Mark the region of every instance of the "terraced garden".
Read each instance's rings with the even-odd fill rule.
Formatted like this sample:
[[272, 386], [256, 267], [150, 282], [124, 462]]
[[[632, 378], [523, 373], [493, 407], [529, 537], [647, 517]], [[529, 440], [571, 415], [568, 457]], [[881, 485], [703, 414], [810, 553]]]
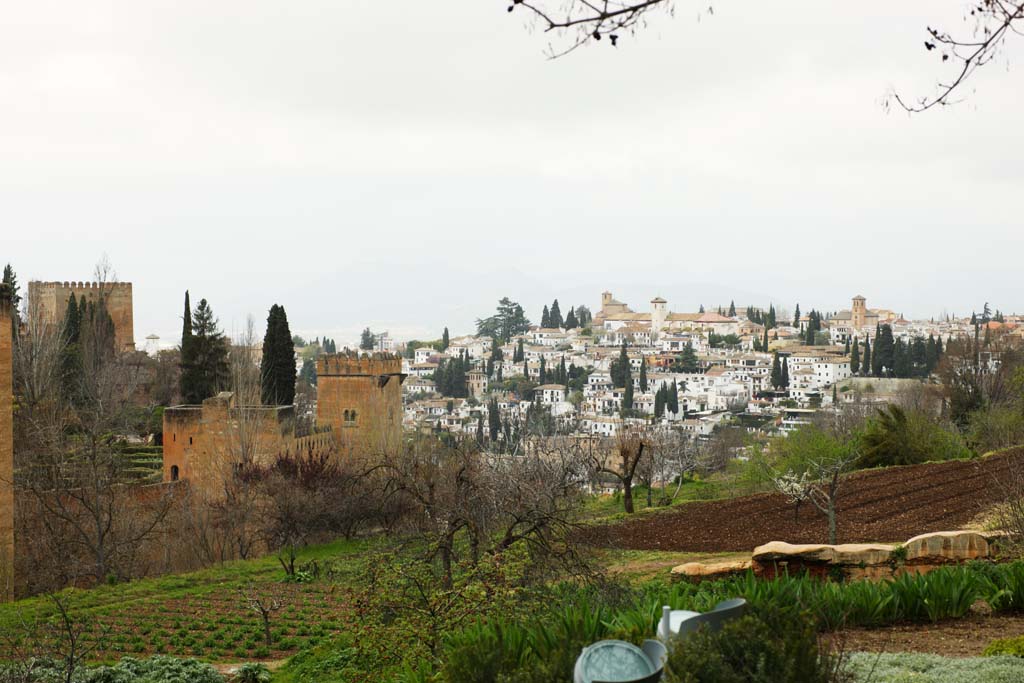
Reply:
[[[838, 540], [842, 543], [869, 542], [901, 542], [917, 534], [962, 528], [980, 513], [999, 501], [1005, 494], [996, 484], [1012, 468], [1024, 467], [1024, 450], [1016, 450], [967, 461], [956, 461], [862, 471], [850, 474], [838, 502]], [[772, 539], [792, 543], [822, 543], [827, 537], [826, 519], [808, 504], [801, 507], [798, 514], [782, 494], [768, 493], [727, 499], [685, 503], [668, 511], [587, 529], [583, 535], [597, 547], [709, 553], [746, 552]]]

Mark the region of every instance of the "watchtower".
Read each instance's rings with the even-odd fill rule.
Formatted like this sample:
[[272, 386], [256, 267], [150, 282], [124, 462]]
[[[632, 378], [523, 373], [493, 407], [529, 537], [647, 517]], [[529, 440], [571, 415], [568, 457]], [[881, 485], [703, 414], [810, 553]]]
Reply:
[[45, 325], [61, 325], [70, 297], [73, 293], [79, 306], [88, 301], [95, 303], [102, 298], [114, 325], [115, 344], [118, 350], [130, 351], [135, 349], [133, 322], [132, 284], [127, 282], [100, 283], [92, 282], [52, 282], [30, 281], [28, 295], [30, 306], [30, 314], [36, 316]]
[[331, 426], [343, 451], [375, 456], [386, 453], [400, 444], [402, 425], [402, 404], [401, 385], [404, 379], [401, 357], [390, 353], [377, 353], [364, 355], [354, 352], [321, 355], [317, 362], [317, 406], [319, 423]]

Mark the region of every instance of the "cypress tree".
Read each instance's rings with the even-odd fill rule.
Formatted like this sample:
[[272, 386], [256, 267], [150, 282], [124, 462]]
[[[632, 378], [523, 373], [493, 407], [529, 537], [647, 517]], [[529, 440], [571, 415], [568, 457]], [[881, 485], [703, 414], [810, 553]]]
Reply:
[[444, 327], [441, 343], [441, 347], [440, 351], [445, 351], [449, 347], [450, 343], [450, 337], [448, 327]]
[[540, 325], [541, 328], [547, 328], [551, 327], [551, 320], [549, 310], [546, 304], [543, 308]]
[[622, 402], [622, 413], [625, 417], [626, 412], [633, 409], [633, 405], [634, 393], [632, 380], [630, 378], [625, 385]]
[[769, 338], [768, 329], [765, 325], [764, 332], [764, 336], [762, 344], [762, 351], [766, 353], [769, 352]]
[[180, 351], [179, 389], [183, 400], [188, 401], [185, 397], [195, 395], [196, 391], [191, 385], [194, 375], [187, 373], [187, 369], [195, 364], [195, 353], [191, 343], [193, 335], [192, 326], [192, 317], [189, 291], [186, 289], [184, 303], [183, 324]]
[[800, 324], [800, 320], [801, 316], [799, 303], [796, 303], [795, 310], [793, 322], [793, 328], [799, 328]]
[[734, 301], [730, 301], [730, 306], [728, 310], [728, 317], [736, 317], [736, 310], [735, 306]]
[[571, 306], [567, 315], [565, 319], [565, 329], [574, 329], [579, 326], [574, 309]]
[[844, 354], [849, 354], [851, 350], [850, 338], [848, 337], [845, 342], [844, 350]]
[[654, 408], [654, 414], [656, 418], [660, 418], [663, 416], [664, 412], [666, 396], [666, 392], [664, 384], [658, 389], [655, 395]]
[[80, 397], [80, 383], [82, 368], [81, 346], [80, 342], [81, 330], [81, 314], [73, 292], [69, 298], [62, 325], [62, 344], [60, 361], [61, 367], [61, 382], [64, 396], [74, 402]]
[[864, 351], [860, 366], [860, 372], [862, 376], [866, 376], [871, 372], [873, 363], [872, 352], [870, 342], [870, 335], [867, 335], [864, 344]]
[[850, 351], [851, 355], [851, 375], [857, 375], [860, 369], [860, 360], [859, 343], [855, 337]]
[[549, 318], [550, 327], [555, 328], [563, 328], [564, 323], [557, 298], [555, 299], [550, 309]]
[[832, 389], [832, 400], [833, 406], [838, 405], [837, 384], [833, 384]]
[[776, 389], [782, 388], [783, 384], [782, 367], [777, 350], [774, 355], [770, 378], [771, 384]]
[[546, 364], [545, 359], [542, 355], [540, 362], [539, 375], [539, 384], [544, 386], [547, 382]]
[[788, 368], [788, 362], [787, 358], [783, 358], [782, 365], [782, 385], [784, 388], [788, 388], [790, 382]]
[[705, 309], [702, 303], [699, 307], [699, 313], [705, 313]]
[[640, 384], [640, 389], [642, 393], [646, 393], [648, 389], [648, 385], [647, 368], [646, 357], [642, 357], [639, 380]]
[[274, 304], [270, 309], [267, 320], [267, 327], [263, 343], [263, 353], [260, 367], [262, 383], [261, 399], [264, 405], [294, 405], [296, 370], [294, 344], [284, 307]]
[[674, 414], [678, 414], [679, 409], [678, 400], [678, 388], [675, 380], [674, 379], [668, 391], [666, 407]]
[[501, 424], [499, 408], [496, 399], [492, 398], [488, 405], [488, 421], [489, 435], [491, 442], [496, 442], [501, 431]]

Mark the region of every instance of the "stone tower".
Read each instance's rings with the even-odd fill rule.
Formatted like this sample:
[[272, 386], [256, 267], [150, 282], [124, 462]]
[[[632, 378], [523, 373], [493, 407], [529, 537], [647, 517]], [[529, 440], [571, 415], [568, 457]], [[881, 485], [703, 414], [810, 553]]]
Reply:
[[321, 355], [317, 362], [317, 400], [318, 422], [332, 427], [342, 451], [347, 453], [374, 456], [385, 454], [399, 446], [402, 434], [402, 400], [401, 385], [404, 378], [401, 357], [388, 353], [377, 353], [369, 355], [348, 352]]
[[13, 595], [14, 581], [14, 496], [13, 409], [13, 355], [12, 306], [9, 293], [0, 285], [0, 602], [11, 599]]
[[664, 327], [668, 314], [667, 305], [667, 301], [660, 297], [655, 297], [651, 302], [651, 331], [653, 336], [657, 337], [660, 332]]
[[50, 282], [30, 281], [28, 292], [28, 299], [30, 303], [30, 314], [38, 315], [42, 324], [53, 325], [60, 324], [63, 319], [70, 296], [74, 294], [79, 305], [82, 301], [95, 301], [102, 296], [105, 300], [108, 311], [114, 324], [115, 342], [118, 350], [129, 351], [135, 349], [133, 320], [132, 284], [124, 282], [105, 283], [83, 282]]
[[851, 323], [854, 330], [859, 330], [865, 325], [867, 312], [866, 305], [866, 298], [860, 295], [858, 295], [852, 298]]

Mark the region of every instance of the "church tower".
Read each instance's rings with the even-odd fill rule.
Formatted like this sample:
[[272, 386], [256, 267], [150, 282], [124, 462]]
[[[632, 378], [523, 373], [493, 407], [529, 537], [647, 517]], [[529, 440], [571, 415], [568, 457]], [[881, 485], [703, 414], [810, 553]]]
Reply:
[[858, 295], [852, 298], [851, 323], [854, 330], [859, 330], [865, 325], [867, 316], [866, 301], [865, 297]]

